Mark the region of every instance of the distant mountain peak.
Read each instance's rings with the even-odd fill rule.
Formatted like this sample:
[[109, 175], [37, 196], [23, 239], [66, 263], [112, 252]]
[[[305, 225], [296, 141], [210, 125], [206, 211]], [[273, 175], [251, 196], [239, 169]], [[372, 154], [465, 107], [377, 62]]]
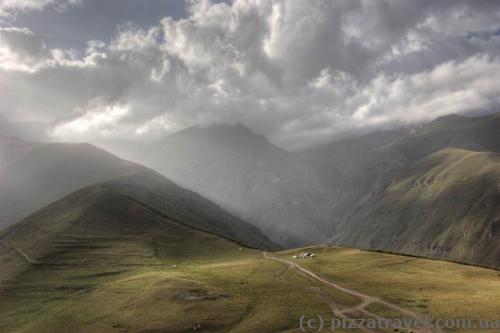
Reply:
[[239, 123], [237, 124], [220, 124], [213, 124], [205, 126], [192, 126], [171, 134], [156, 142], [151, 145], [157, 147], [175, 141], [180, 143], [194, 140], [198, 142], [203, 142], [209, 144], [214, 144], [233, 147], [237, 149], [260, 149], [264, 148], [269, 149], [281, 149], [269, 142], [265, 136], [257, 134], [246, 126]]
[[462, 116], [457, 114], [451, 114], [443, 116], [436, 118], [433, 122], [432, 120], [431, 124], [454, 124], [458, 122], [463, 122], [461, 121], [467, 120], [467, 117]]
[[187, 128], [185, 132], [194, 132], [206, 134], [222, 133], [232, 135], [247, 135], [249, 136], [262, 137], [256, 133], [246, 126], [240, 123], [233, 124], [215, 123], [217, 124], [212, 124], [204, 126], [200, 126], [198, 125]]

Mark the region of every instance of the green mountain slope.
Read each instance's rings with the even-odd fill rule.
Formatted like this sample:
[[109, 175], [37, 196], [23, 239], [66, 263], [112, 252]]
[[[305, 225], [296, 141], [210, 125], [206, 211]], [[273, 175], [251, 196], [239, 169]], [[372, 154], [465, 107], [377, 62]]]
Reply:
[[[71, 194], [48, 206], [19, 222], [9, 227], [0, 234], [0, 240], [12, 247], [19, 247], [35, 261], [48, 256], [58, 251], [59, 236], [70, 233], [77, 238], [91, 235], [98, 239], [102, 236], [111, 237], [115, 236], [119, 238], [122, 233], [155, 236], [156, 232], [149, 230], [148, 219], [142, 217], [143, 213], [154, 215], [156, 220], [167, 219], [194, 229], [212, 233], [249, 247], [260, 248], [274, 248], [273, 244], [255, 227], [227, 213], [216, 205], [197, 194], [181, 188], [153, 171], [144, 168], [140, 172], [87, 187]], [[183, 242], [190, 242], [189, 237], [178, 238]]]
[[495, 209], [496, 201], [498, 166], [496, 153], [500, 152], [500, 113], [473, 118], [452, 115], [440, 118], [430, 123], [396, 132], [375, 133], [336, 142], [306, 151], [304, 155], [312, 159], [336, 195], [328, 213], [332, 220], [331, 240], [339, 243], [369, 248], [375, 248], [492, 265], [500, 265], [500, 259], [495, 245], [497, 216]]
[[373, 197], [355, 210], [338, 226], [337, 234], [332, 238], [337, 242], [368, 248], [386, 249], [408, 253], [478, 263], [495, 266], [500, 265], [500, 155], [495, 153], [471, 151], [453, 148], [448, 148], [430, 155], [397, 172], [390, 184], [383, 192]]
[[[262, 252], [248, 247], [273, 248], [272, 244], [253, 227], [231, 216], [193, 192], [186, 191], [153, 172], [147, 171], [142, 174], [97, 184], [77, 191], [46, 207], [3, 231], [0, 236], [0, 331], [37, 332], [124, 332], [164, 331], [179, 332], [192, 331], [194, 326], [203, 321], [204, 331], [220, 332], [236, 325], [246, 316], [249, 320], [258, 313], [257, 325], [264, 321], [273, 305], [285, 313], [293, 309], [295, 316], [301, 309], [297, 299], [307, 299], [306, 303], [319, 310], [322, 306], [321, 300], [298, 293], [289, 296], [290, 287], [283, 283], [276, 283], [267, 270], [277, 265], [270, 264], [262, 271]], [[277, 317], [274, 328], [292, 324], [292, 318]], [[285, 277], [282, 281], [289, 281], [296, 285], [302, 283], [298, 277]], [[257, 300], [260, 308], [247, 316], [250, 308], [255, 306]], [[248, 279], [252, 279], [252, 287], [248, 287]], [[221, 232], [226, 239], [214, 233]]]

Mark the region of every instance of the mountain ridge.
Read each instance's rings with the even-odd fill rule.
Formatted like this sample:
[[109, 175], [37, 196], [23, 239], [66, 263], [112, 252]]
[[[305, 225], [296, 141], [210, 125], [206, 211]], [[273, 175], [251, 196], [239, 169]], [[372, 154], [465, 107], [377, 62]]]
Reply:
[[[91, 243], [104, 237], [119, 237], [122, 233], [138, 238], [143, 233], [155, 238], [155, 233], [148, 231], [150, 220], [159, 221], [155, 225], [159, 230], [172, 224], [178, 225], [191, 232], [203, 233], [240, 246], [259, 249], [277, 249], [278, 247], [267, 239], [257, 228], [225, 212], [219, 207], [193, 192], [183, 189], [151, 170], [146, 170], [141, 174], [122, 177], [91, 185], [78, 190], [46, 206], [20, 221], [0, 231], [0, 240], [3, 244], [21, 251], [31, 258], [33, 263], [43, 263], [44, 259], [59, 252], [58, 238], [66, 238], [69, 233], [76, 239], [85, 236]], [[10, 268], [11, 276], [2, 276], [3, 280], [11, 279], [15, 274], [19, 274], [28, 267], [26, 261], [19, 271]], [[175, 242], [190, 242], [189, 238], [179, 239]], [[9, 272], [9, 260], [6, 264], [6, 272]], [[166, 221], [165, 227], [161, 221]]]

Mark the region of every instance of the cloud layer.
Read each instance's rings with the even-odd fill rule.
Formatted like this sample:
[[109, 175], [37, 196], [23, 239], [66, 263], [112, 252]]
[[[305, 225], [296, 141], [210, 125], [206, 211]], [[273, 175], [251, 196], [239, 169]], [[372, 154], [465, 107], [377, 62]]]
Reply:
[[[242, 123], [285, 147], [296, 148], [327, 140], [333, 136], [350, 132], [409, 124], [451, 113], [497, 111], [500, 101], [497, 85], [500, 80], [500, 5], [495, 1], [307, 1], [235, 0], [232, 4], [203, 1], [189, 1], [188, 17], [179, 20], [167, 17], [145, 29], [140, 29], [131, 24], [120, 28], [110, 41], [88, 41], [84, 52], [47, 47], [43, 36], [27, 28], [8, 26], [0, 28], [0, 85], [1, 113], [13, 119], [55, 121], [49, 135], [58, 140], [134, 139], [148, 141], [187, 126], [222, 122]], [[32, 3], [11, 0], [12, 3]]]
[[0, 19], [12, 18], [18, 14], [23, 12], [35, 10], [39, 11], [45, 8], [50, 7], [58, 11], [63, 11], [68, 9], [69, 7], [81, 4], [81, 0], [2, 0], [0, 3]]

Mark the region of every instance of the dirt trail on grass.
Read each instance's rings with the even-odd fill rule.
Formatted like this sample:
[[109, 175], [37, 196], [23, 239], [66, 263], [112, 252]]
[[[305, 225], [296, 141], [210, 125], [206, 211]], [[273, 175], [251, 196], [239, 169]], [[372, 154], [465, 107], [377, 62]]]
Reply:
[[31, 258], [28, 254], [19, 248], [15, 246], [12, 246], [1, 240], [0, 241], [0, 245], [1, 245], [16, 252], [22, 257], [29, 263], [31, 264], [35, 264], [40, 263], [35, 259]]
[[[390, 303], [379, 298], [369, 295], [341, 286], [334, 282], [326, 279], [292, 261], [268, 255], [267, 251], [263, 253], [265, 260], [271, 259], [288, 265], [292, 269], [294, 269], [300, 273], [324, 285], [335, 289], [360, 299], [361, 304], [339, 311], [336, 303], [331, 298], [328, 302], [335, 315], [336, 315], [342, 318], [352, 319], [345, 314], [350, 313], [362, 313], [377, 319], [385, 319], [365, 309], [365, 307], [373, 303], [377, 303], [385, 306], [400, 313], [422, 322], [427, 322], [426, 317], [421, 314], [405, 309], [395, 304]], [[434, 330], [431, 326], [424, 328], [412, 329], [412, 332], [417, 333], [442, 333], [442, 330]], [[376, 333], [381, 331], [359, 327], [362, 331], [370, 333]], [[324, 294], [322, 298], [326, 298]]]

